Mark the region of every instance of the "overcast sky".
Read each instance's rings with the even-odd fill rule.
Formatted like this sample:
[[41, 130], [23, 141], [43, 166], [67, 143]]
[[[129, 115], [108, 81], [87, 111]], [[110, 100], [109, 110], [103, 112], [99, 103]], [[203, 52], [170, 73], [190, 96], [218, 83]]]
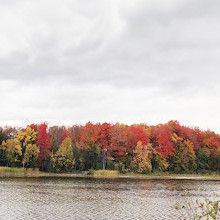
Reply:
[[29, 123], [47, 121], [49, 125], [56, 124], [62, 125], [83, 124], [89, 121], [96, 122], [120, 122], [129, 124], [143, 122], [150, 125], [166, 122], [170, 120], [178, 120], [181, 124], [189, 126], [198, 126], [202, 129], [210, 129], [220, 133], [220, 17], [220, 1], [216, 0], [83, 0], [0, 0], [0, 126], [8, 125], [23, 126]]

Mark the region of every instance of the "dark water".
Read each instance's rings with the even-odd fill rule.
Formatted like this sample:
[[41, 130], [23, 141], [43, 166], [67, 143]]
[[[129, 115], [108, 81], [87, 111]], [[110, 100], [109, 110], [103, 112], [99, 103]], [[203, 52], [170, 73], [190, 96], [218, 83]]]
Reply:
[[192, 219], [191, 214], [185, 207], [176, 211], [175, 206], [182, 207], [186, 202], [205, 197], [212, 197], [214, 193], [220, 195], [220, 181], [164, 180], [139, 180], [117, 179], [59, 178], [0, 178], [0, 220], [15, 219], [49, 219], [53, 220], [58, 219], [134, 219]]

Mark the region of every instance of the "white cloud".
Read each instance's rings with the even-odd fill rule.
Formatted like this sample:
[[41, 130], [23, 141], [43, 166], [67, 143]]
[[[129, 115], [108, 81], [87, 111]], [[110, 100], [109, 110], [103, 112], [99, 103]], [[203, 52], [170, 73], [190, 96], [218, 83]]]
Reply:
[[220, 132], [218, 114], [220, 110], [219, 99], [220, 67], [218, 59], [220, 53], [219, 42], [220, 32], [218, 28], [220, 20], [220, 16], [217, 9], [220, 4], [218, 1], [181, 1], [171, 0], [167, 1], [157, 0], [152, 1], [136, 0], [129, 1], [121, 0], [106, 1], [100, 0], [91, 1], [87, 0], [79, 1], [66, 0], [12, 1], [4, 1], [0, 0], [0, 92], [2, 104], [0, 118], [0, 125], [11, 124], [22, 125], [29, 122], [36, 122], [47, 121], [51, 123], [65, 124], [103, 121], [131, 123], [145, 122], [149, 124], [154, 124], [171, 120], [178, 120], [184, 124], [192, 126], [199, 126], [204, 129], [210, 128]]

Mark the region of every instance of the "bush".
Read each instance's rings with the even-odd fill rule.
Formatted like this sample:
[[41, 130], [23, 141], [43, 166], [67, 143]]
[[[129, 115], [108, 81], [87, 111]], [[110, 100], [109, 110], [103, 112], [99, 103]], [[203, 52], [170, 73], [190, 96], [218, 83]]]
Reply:
[[[187, 214], [190, 218], [191, 219], [197, 220], [200, 219], [211, 219], [215, 220], [220, 219], [220, 200], [216, 198], [218, 197], [215, 194], [213, 199], [211, 199], [205, 198], [201, 200], [197, 200], [189, 202], [188, 200], [187, 204], [182, 206], [182, 208], [186, 208]], [[180, 210], [181, 209], [179, 205], [176, 205], [175, 208], [176, 210]]]

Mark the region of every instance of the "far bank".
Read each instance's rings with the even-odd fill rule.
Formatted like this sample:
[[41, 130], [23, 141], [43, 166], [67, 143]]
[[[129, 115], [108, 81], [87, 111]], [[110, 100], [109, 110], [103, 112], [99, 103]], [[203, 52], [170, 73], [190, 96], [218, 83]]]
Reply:
[[26, 177], [34, 178], [34, 177], [38, 178], [43, 177], [48, 177], [71, 178], [104, 178], [133, 179], [160, 180], [190, 180], [213, 181], [220, 181], [220, 176], [218, 173], [204, 174], [178, 174], [165, 172], [144, 174], [130, 173], [122, 174], [117, 171], [113, 170], [97, 170], [87, 171], [75, 173], [51, 173], [39, 171], [38, 169], [15, 168], [5, 167], [0, 167], [0, 178], [5, 177], [11, 177], [15, 178]]

